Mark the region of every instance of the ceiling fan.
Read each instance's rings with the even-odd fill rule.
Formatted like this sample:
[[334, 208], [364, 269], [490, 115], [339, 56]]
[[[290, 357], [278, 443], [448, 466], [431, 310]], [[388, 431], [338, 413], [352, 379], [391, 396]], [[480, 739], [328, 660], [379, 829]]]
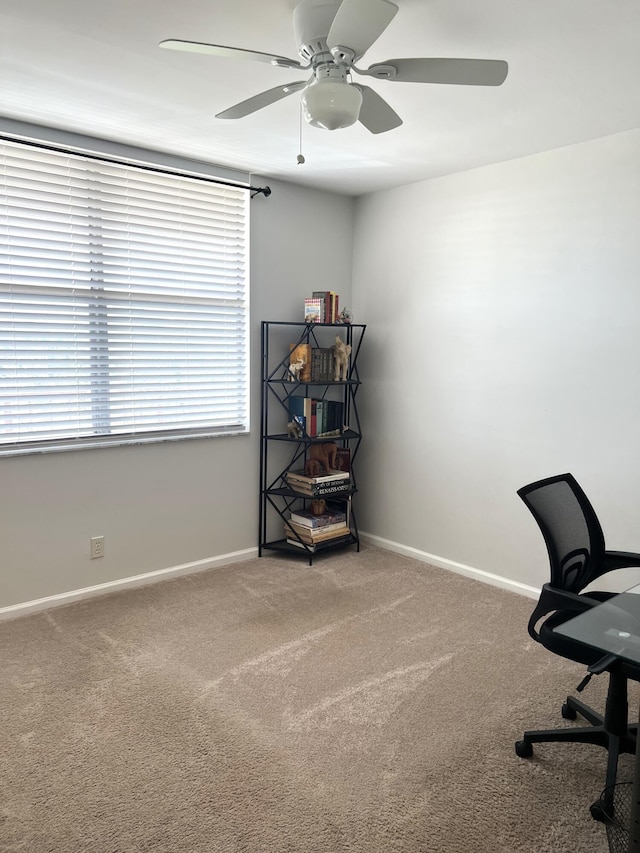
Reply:
[[500, 60], [441, 58], [407, 58], [391, 59], [360, 70], [355, 64], [387, 28], [398, 10], [396, 4], [387, 0], [300, 0], [294, 9], [293, 26], [299, 54], [303, 62], [274, 54], [227, 46], [173, 39], [160, 42], [162, 48], [210, 54], [220, 57], [253, 60], [292, 70], [312, 70], [309, 78], [274, 87], [237, 104], [215, 115], [220, 119], [239, 119], [296, 92], [303, 91], [302, 104], [306, 120], [313, 125], [331, 130], [347, 127], [359, 120], [372, 134], [383, 133], [401, 125], [402, 121], [389, 104], [371, 87], [353, 82], [353, 74], [385, 81], [500, 86], [507, 76], [508, 63]]

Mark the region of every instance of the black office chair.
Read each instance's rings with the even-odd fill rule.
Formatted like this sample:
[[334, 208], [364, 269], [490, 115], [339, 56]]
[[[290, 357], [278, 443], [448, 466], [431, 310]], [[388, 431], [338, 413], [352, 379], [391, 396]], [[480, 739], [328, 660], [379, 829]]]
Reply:
[[[533, 755], [532, 744], [542, 742], [580, 742], [603, 746], [608, 753], [604, 790], [615, 784], [619, 754], [636, 752], [637, 726], [628, 723], [627, 678], [640, 679], [640, 671], [610, 655], [603, 654], [579, 642], [554, 633], [551, 629], [613, 595], [607, 592], [582, 592], [586, 586], [599, 577], [615, 569], [640, 566], [640, 554], [606, 550], [603, 532], [593, 507], [573, 476], [567, 473], [532, 483], [518, 490], [518, 494], [532, 513], [542, 532], [548, 551], [551, 571], [550, 582], [544, 584], [538, 603], [529, 621], [528, 630], [532, 638], [554, 653], [587, 666], [589, 674], [577, 688], [581, 692], [591, 675], [609, 671], [609, 682], [604, 716], [571, 695], [560, 709], [563, 718], [574, 721], [579, 713], [590, 725], [582, 727], [565, 727], [557, 729], [527, 731], [514, 747], [518, 756], [527, 758]], [[601, 797], [591, 805], [591, 815], [598, 820], [606, 820], [611, 812], [611, 800]]]

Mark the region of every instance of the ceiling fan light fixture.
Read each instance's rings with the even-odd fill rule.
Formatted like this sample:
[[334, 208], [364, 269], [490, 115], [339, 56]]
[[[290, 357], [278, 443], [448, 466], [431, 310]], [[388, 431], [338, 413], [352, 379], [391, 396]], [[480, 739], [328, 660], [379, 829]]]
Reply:
[[351, 126], [358, 120], [362, 103], [362, 95], [360, 89], [344, 81], [329, 77], [319, 79], [307, 87], [302, 97], [302, 103], [305, 119], [314, 126], [330, 130], [345, 128]]

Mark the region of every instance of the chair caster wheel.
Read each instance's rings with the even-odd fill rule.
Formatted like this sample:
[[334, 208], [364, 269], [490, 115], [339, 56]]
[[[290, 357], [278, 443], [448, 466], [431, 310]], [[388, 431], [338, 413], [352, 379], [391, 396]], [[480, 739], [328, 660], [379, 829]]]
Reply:
[[531, 743], [522, 740], [515, 743], [515, 751], [518, 756], [522, 758], [528, 758], [532, 757], [533, 753], [533, 748]]
[[577, 716], [577, 712], [566, 703], [563, 703], [561, 710], [561, 714], [564, 719], [571, 720], [576, 720]]
[[612, 814], [608, 813], [604, 808], [601, 801], [599, 800], [590, 805], [590, 813], [592, 818], [597, 821], [603, 823], [609, 822], [612, 818]]

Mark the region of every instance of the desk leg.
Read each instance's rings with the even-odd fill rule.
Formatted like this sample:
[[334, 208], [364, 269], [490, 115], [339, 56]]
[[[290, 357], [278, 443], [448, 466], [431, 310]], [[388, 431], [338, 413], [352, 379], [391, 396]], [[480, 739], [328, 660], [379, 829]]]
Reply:
[[[628, 853], [640, 853], [640, 749], [637, 748], [634, 766], [634, 777], [632, 793], [631, 811], [631, 815], [629, 831], [629, 842]], [[639, 717], [639, 733], [640, 731], [640, 715]]]

